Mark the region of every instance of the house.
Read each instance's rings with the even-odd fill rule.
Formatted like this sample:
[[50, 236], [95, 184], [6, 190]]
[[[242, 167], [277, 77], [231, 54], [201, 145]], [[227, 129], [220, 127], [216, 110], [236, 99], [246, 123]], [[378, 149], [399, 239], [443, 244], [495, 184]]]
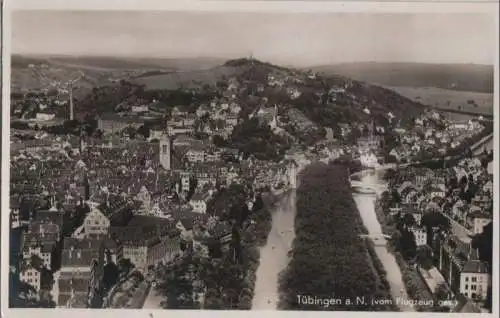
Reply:
[[146, 262], [148, 268], [153, 267], [161, 263], [165, 264], [170, 262], [181, 255], [182, 255], [180, 236], [175, 236], [175, 237], [155, 238], [148, 242], [147, 247]]
[[118, 258], [117, 256], [118, 261], [125, 259], [129, 259], [130, 261], [138, 270], [147, 271], [147, 247], [146, 242], [140, 239], [136, 238], [131, 239], [120, 243], [119, 245], [118, 252]]
[[230, 115], [225, 118], [225, 123], [227, 126], [231, 126], [233, 127], [237, 125], [238, 123], [238, 116], [234, 115]]
[[415, 237], [415, 242], [417, 247], [420, 246], [426, 245], [427, 243], [427, 233], [425, 229], [424, 228], [416, 227], [411, 229]]
[[148, 214], [150, 213], [151, 205], [152, 202], [151, 195], [146, 186], [142, 186], [137, 194], [135, 198], [137, 201], [141, 203], [141, 208], [142, 212]]
[[199, 213], [205, 214], [207, 210], [207, 206], [208, 202], [212, 196], [212, 191], [208, 190], [209, 191], [195, 193], [189, 202], [189, 203], [193, 209], [194, 212]]
[[472, 229], [474, 235], [479, 234], [483, 232], [483, 228], [491, 222], [492, 222], [492, 217], [480, 210], [475, 210], [477, 211], [470, 212], [467, 216], [467, 222]]
[[193, 220], [188, 218], [183, 218], [176, 222], [176, 227], [180, 232], [180, 236], [183, 241], [191, 241], [193, 238]]
[[175, 253], [179, 250], [172, 247], [172, 243], [168, 243], [167, 240], [174, 240], [179, 237], [178, 233], [175, 229], [175, 222], [164, 218], [159, 218], [151, 216], [135, 216], [126, 227], [118, 227], [112, 229], [112, 236], [118, 243], [117, 260], [129, 259], [139, 271], [147, 272], [151, 266], [155, 266], [167, 258], [171, 258], [170, 253]]
[[98, 290], [102, 281], [102, 270], [104, 263], [104, 250], [102, 240], [97, 240], [65, 238], [63, 250], [61, 254], [61, 267], [58, 278], [56, 279], [57, 287], [59, 291], [57, 302], [57, 307], [76, 308], [88, 308], [95, 294], [95, 291]]
[[172, 109], [171, 113], [172, 117], [181, 117], [186, 116], [189, 114], [188, 109], [186, 106], [176, 106]]
[[431, 199], [436, 198], [444, 198], [446, 195], [445, 189], [437, 187], [438, 186], [432, 186], [431, 189], [428, 190], [430, 194], [430, 197]]
[[36, 121], [49, 121], [55, 118], [55, 114], [43, 113], [37, 113], [36, 116]]
[[24, 260], [29, 260], [34, 256], [38, 256], [43, 262], [43, 266], [50, 270], [51, 268], [53, 254], [60, 238], [60, 229], [56, 224], [48, 223], [33, 222], [29, 227], [27, 232], [23, 233], [21, 238], [22, 254]]
[[205, 162], [205, 156], [206, 150], [205, 152], [205, 147], [201, 146], [200, 147], [194, 148], [189, 149], [186, 154], [185, 156], [188, 161], [191, 162], [198, 162], [202, 163]]
[[489, 180], [484, 184], [483, 189], [484, 192], [488, 192], [492, 194], [493, 194], [493, 181], [491, 180]]
[[232, 238], [232, 229], [230, 225], [226, 223], [218, 223], [211, 227], [208, 231], [210, 235], [210, 236], [217, 240], [221, 243], [223, 247], [227, 247], [230, 242], [231, 242]]
[[196, 115], [199, 119], [200, 118], [204, 116], [209, 114], [210, 110], [210, 109], [207, 105], [203, 104], [198, 107], [196, 111]]
[[20, 281], [25, 283], [33, 287], [36, 291], [37, 292], [39, 292], [41, 288], [41, 274], [40, 270], [30, 265], [29, 265], [20, 270], [19, 277]]
[[10, 220], [11, 228], [14, 229], [20, 227], [21, 223], [20, 214], [20, 204], [18, 198], [11, 196], [10, 199], [10, 207], [9, 205], [10, 213]]
[[465, 264], [461, 273], [460, 274], [460, 293], [464, 295], [468, 298], [475, 300], [485, 300], [487, 296], [487, 292], [490, 282], [490, 276], [487, 270], [486, 266], [483, 262], [476, 260], [468, 260]]
[[90, 212], [86, 216], [83, 223], [84, 234], [86, 237], [95, 236], [107, 235], [109, 230], [110, 225], [110, 221], [106, 215], [102, 211], [96, 207], [92, 207]]

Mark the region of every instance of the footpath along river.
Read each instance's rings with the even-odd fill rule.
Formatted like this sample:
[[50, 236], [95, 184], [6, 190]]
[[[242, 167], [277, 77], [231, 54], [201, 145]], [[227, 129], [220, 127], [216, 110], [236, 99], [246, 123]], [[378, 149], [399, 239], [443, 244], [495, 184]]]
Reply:
[[[361, 216], [363, 223], [370, 234], [377, 235], [382, 233], [382, 229], [375, 212], [375, 205], [376, 197], [384, 191], [385, 185], [382, 179], [381, 172], [375, 171], [370, 171], [361, 174], [361, 185], [364, 186], [374, 188], [377, 194], [360, 194], [354, 193], [353, 197]], [[416, 311], [413, 306], [403, 303], [399, 303], [399, 301], [410, 300], [407, 294], [403, 281], [401, 271], [393, 254], [388, 250], [386, 246], [378, 244], [375, 248], [376, 254], [385, 269], [387, 273], [387, 277], [391, 290], [391, 294], [397, 305], [401, 311], [410, 312]]]

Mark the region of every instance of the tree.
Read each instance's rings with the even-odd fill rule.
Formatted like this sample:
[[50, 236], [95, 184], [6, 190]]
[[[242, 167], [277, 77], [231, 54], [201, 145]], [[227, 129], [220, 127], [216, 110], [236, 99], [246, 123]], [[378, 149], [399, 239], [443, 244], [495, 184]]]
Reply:
[[404, 229], [401, 231], [401, 234], [399, 246], [399, 250], [405, 259], [407, 260], [411, 259], [416, 256], [416, 247], [417, 249], [414, 233], [408, 230]]
[[417, 248], [417, 261], [420, 266], [426, 270], [428, 270], [433, 267], [433, 258], [432, 260], [433, 255], [432, 250], [428, 245], [424, 245]]
[[109, 263], [104, 266], [103, 283], [103, 288], [106, 292], [108, 290], [117, 283], [120, 274], [120, 270], [116, 264], [112, 262], [107, 262]]
[[215, 146], [220, 147], [227, 147], [229, 145], [227, 141], [225, 139], [218, 135], [214, 135], [212, 141]]
[[118, 262], [118, 266], [120, 273], [121, 276], [125, 276], [129, 274], [132, 269], [134, 268], [134, 264], [127, 258], [123, 258]]
[[427, 241], [428, 245], [432, 246], [432, 242], [434, 235], [436, 231], [442, 235], [449, 233], [451, 227], [449, 219], [441, 213], [437, 211], [431, 211], [426, 213], [422, 217], [422, 225], [426, 228], [427, 234]]
[[416, 221], [413, 215], [409, 213], [406, 213], [403, 215], [404, 216], [399, 218], [398, 227], [400, 229], [409, 229], [415, 226], [416, 225]]
[[148, 124], [146, 123], [142, 124], [137, 130], [137, 134], [139, 134], [145, 137], [146, 139], [150, 137], [150, 128]]

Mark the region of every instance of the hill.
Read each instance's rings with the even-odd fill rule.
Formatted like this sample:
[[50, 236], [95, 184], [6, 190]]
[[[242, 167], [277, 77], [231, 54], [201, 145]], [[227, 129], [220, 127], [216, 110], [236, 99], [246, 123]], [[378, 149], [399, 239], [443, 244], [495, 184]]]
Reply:
[[219, 65], [224, 61], [214, 58], [181, 58], [177, 59], [147, 58], [132, 58], [88, 56], [40, 55], [25, 55], [13, 54], [11, 58], [12, 86], [14, 90], [36, 90], [63, 86], [67, 81], [79, 77], [83, 72], [86, 78], [78, 86], [99, 86], [106, 85], [122, 80], [159, 74], [207, 68]]
[[493, 66], [488, 65], [468, 64], [433, 64], [411, 63], [386, 63], [365, 62], [361, 63], [349, 63], [311, 67], [311, 70], [319, 73], [342, 75], [357, 80], [384, 86], [432, 87], [461, 91], [467, 91], [489, 93], [493, 93], [494, 70]]
[[108, 89], [104, 87], [94, 91], [81, 106], [87, 110], [91, 108], [96, 112], [100, 112], [126, 100], [156, 100], [170, 108], [177, 105], [191, 106], [192, 111], [202, 104], [210, 104], [213, 100], [219, 103], [224, 101], [238, 103], [243, 109], [241, 116], [247, 116], [258, 108], [278, 105], [279, 111], [285, 113], [289, 109], [297, 109], [313, 122], [324, 127], [338, 128], [339, 123], [367, 123], [373, 120], [375, 124], [385, 125], [392, 115], [405, 121], [423, 110], [423, 105], [401, 96], [388, 89], [352, 80], [342, 76], [315, 76], [307, 72], [281, 67], [260, 61], [245, 59], [237, 59], [209, 69], [171, 73], [134, 78], [120, 88]]

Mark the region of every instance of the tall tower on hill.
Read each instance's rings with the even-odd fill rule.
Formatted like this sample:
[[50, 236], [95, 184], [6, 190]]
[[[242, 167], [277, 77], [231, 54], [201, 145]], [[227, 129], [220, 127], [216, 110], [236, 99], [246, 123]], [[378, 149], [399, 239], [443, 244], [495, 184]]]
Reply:
[[172, 141], [170, 137], [165, 135], [160, 138], [159, 147], [160, 147], [160, 151], [159, 160], [160, 164], [164, 169], [169, 170], [171, 169], [171, 163], [172, 145]]

